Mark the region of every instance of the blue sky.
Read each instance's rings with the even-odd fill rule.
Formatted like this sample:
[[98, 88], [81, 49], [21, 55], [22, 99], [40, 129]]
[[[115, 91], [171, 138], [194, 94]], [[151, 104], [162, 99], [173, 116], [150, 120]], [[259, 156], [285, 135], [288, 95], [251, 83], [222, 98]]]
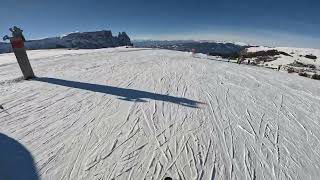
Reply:
[[214, 40], [236, 41], [273, 46], [285, 46], [308, 47], [320, 48], [320, 1], [318, 0], [238, 0], [161, 0], [156, 1], [148, 0], [76, 0], [2, 0], [0, 8], [0, 36], [8, 34], [8, 27], [15, 25], [21, 26], [25, 31], [25, 35], [27, 39], [35, 39], [44, 37], [55, 36], [70, 32], [79, 31], [91, 31], [95, 30], [108, 29], [112, 30], [115, 34], [119, 31], [126, 31], [132, 39], [166, 39], [170, 40], [177, 39]]

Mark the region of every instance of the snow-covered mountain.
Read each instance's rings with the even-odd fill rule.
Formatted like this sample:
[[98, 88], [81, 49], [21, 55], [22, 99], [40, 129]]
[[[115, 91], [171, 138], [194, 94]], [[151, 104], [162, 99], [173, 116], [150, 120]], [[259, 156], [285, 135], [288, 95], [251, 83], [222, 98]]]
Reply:
[[[131, 41], [128, 35], [124, 32], [118, 34], [118, 36], [113, 36], [111, 31], [102, 30], [104, 31], [88, 32], [80, 32], [72, 33], [59, 37], [48, 38], [37, 40], [32, 40], [25, 42], [26, 48], [30, 50], [43, 49], [68, 48], [91, 49], [105, 48], [109, 47], [128, 46], [132, 45]], [[6, 43], [0, 43], [0, 53], [12, 52], [10, 44]]]

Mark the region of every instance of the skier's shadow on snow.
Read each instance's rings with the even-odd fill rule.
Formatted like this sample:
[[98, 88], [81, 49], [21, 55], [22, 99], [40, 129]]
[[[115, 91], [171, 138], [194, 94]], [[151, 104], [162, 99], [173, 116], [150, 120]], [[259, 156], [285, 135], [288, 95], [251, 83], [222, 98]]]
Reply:
[[204, 103], [189, 99], [180, 97], [176, 97], [168, 95], [159, 94], [145, 91], [131, 89], [116, 87], [105, 85], [101, 85], [82, 82], [78, 82], [74, 81], [60, 79], [44, 77], [38, 77], [33, 79], [33, 80], [62, 86], [69, 87], [86, 90], [96, 92], [108, 94], [112, 95], [117, 96], [122, 100], [140, 102], [148, 102], [144, 99], [151, 99], [155, 100], [168, 102], [194, 108], [198, 108], [200, 104], [204, 104]]
[[28, 150], [25, 147], [15, 140], [5, 135], [0, 133], [0, 180], [37, 180], [39, 179], [36, 167], [33, 160], [32, 156]]

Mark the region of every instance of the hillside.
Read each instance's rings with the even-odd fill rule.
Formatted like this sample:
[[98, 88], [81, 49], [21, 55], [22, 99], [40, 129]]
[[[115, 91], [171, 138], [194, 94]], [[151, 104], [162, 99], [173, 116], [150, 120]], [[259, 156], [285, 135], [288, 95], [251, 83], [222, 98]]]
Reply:
[[38, 78], [28, 81], [20, 80], [21, 73], [17, 64], [12, 60], [13, 54], [1, 54], [0, 77], [0, 102], [5, 110], [0, 110], [0, 146], [5, 147], [0, 149], [0, 180], [4, 177], [20, 179], [27, 177], [46, 179], [124, 179], [162, 179], [166, 177], [177, 179], [320, 179], [320, 146], [320, 82], [294, 75], [269, 69], [192, 57], [189, 53], [165, 50], [122, 48], [112, 48], [95, 50], [50, 50], [28, 51], [31, 63]]
[[304, 64], [312, 64], [318, 67], [320, 67], [320, 50], [318, 49], [299, 48], [285, 47], [273, 47], [275, 48], [269, 47], [264, 47], [262, 46], [258, 47], [252, 47], [247, 49], [248, 53], [253, 52], [276, 50], [280, 52], [284, 52], [288, 54], [286, 55], [277, 55], [274, 61], [266, 62], [265, 63], [270, 65], [268, 66], [276, 67], [279, 65], [288, 65], [294, 63], [294, 61], [298, 61]]
[[[236, 62], [238, 59], [245, 63], [251, 62], [251, 65], [256, 65], [270, 68], [277, 69], [279, 65], [283, 66], [289, 66], [297, 69], [297, 73], [303, 66], [305, 71], [316, 71], [316, 73], [320, 73], [320, 51], [319, 49], [296, 48], [288, 47], [273, 47], [255, 46], [249, 45], [242, 43], [220, 42], [200, 41], [162, 41], [143, 40], [139, 41], [133, 41], [135, 47], [142, 48], [156, 48], [174, 50], [186, 52], [190, 52], [201, 53], [199, 55], [203, 58], [207, 58], [209, 59], [213, 57], [215, 59], [229, 59], [233, 62]], [[314, 68], [305, 69], [311, 66]]]

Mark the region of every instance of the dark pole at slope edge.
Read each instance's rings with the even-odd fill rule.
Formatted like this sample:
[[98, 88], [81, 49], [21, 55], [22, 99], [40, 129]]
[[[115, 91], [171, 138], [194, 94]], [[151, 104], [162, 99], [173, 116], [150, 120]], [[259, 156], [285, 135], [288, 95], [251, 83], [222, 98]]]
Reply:
[[25, 80], [30, 79], [31, 79], [35, 77], [34, 73], [32, 68], [28, 57], [26, 51], [24, 44], [25, 39], [22, 33], [24, 31], [19, 28], [15, 26], [14, 27], [9, 29], [12, 33], [12, 37], [7, 36], [7, 35], [3, 37], [3, 40], [7, 40], [9, 39], [14, 53], [15, 55], [21, 70]]

